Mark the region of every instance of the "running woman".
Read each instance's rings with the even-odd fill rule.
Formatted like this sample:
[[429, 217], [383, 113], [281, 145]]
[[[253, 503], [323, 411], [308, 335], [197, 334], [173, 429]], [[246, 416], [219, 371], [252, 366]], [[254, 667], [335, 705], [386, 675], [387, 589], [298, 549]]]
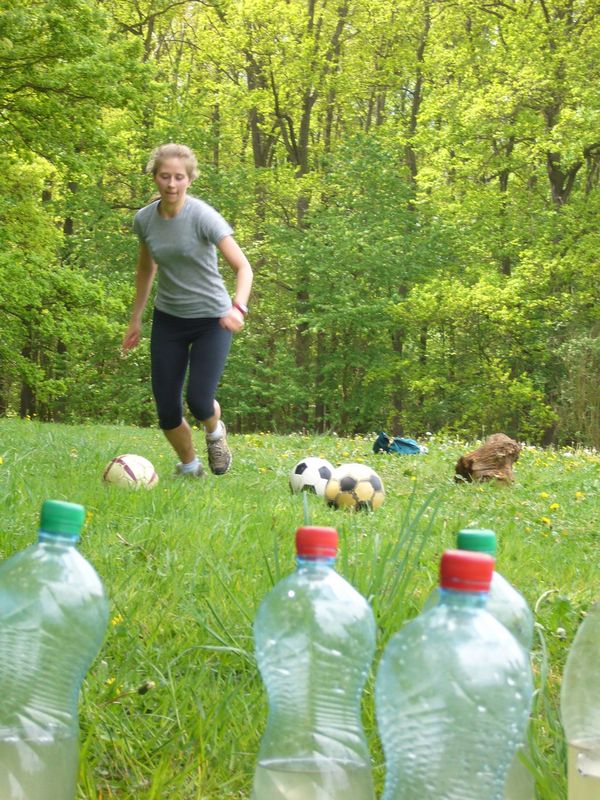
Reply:
[[[134, 229], [140, 242], [135, 281], [135, 297], [129, 324], [122, 343], [124, 351], [134, 348], [140, 341], [143, 312], [156, 274], [158, 281], [153, 313], [151, 337], [151, 364], [152, 386], [160, 426], [180, 460], [175, 469], [179, 474], [201, 476], [204, 470], [194, 446], [191, 429], [183, 415], [183, 391], [186, 375], [188, 379], [186, 400], [191, 413], [204, 426], [209, 466], [212, 472], [219, 475], [228, 471], [232, 460], [220, 407], [215, 396], [230, 348], [232, 335], [243, 329], [253, 278], [251, 266], [233, 236], [232, 228], [217, 211], [204, 201], [188, 194], [189, 187], [198, 174], [197, 161], [191, 149], [183, 145], [169, 143], [156, 148], [145, 170], [152, 175], [158, 191], [158, 198], [137, 212], [134, 219]], [[236, 274], [236, 288], [233, 300], [229, 296], [218, 267], [217, 248]]]

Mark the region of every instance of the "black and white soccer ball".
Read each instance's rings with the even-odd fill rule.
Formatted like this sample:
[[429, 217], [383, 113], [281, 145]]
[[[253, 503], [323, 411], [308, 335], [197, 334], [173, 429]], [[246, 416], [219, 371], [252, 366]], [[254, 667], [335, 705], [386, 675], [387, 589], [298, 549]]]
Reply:
[[103, 480], [110, 484], [129, 489], [152, 488], [158, 483], [158, 476], [151, 462], [147, 459], [141, 456], [133, 454], [123, 454], [112, 459], [105, 468], [103, 474]]
[[329, 506], [354, 510], [376, 510], [384, 503], [385, 492], [382, 480], [374, 470], [366, 464], [356, 463], [348, 463], [341, 465], [334, 470], [325, 488], [325, 499]]
[[333, 465], [325, 459], [318, 457], [305, 457], [296, 464], [290, 474], [289, 481], [290, 488], [293, 493], [298, 493], [304, 491], [312, 492], [320, 496], [324, 495], [326, 485], [334, 470]]

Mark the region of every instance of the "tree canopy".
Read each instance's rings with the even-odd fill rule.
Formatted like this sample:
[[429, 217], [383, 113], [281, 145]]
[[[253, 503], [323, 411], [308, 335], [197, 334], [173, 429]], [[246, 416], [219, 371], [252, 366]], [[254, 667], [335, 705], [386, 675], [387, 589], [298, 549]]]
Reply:
[[382, 428], [417, 436], [430, 429], [475, 436], [500, 430], [528, 441], [600, 444], [598, 230], [600, 154], [600, 10], [595, 0], [267, 0], [8, 0], [0, 21], [0, 140], [4, 151], [0, 207], [0, 411], [57, 420], [97, 420], [154, 423], [146, 346], [123, 359], [119, 348], [132, 297], [137, 244], [131, 230], [132, 216], [153, 192], [144, 167], [151, 149], [167, 140], [186, 143], [195, 150], [202, 169], [192, 189], [229, 219], [256, 272], [247, 331], [236, 339], [220, 392], [231, 429], [371, 431]]

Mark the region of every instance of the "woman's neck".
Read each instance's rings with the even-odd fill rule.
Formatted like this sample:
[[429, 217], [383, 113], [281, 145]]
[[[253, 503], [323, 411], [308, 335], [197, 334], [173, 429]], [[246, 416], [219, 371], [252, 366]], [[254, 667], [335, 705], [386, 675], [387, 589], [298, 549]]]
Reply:
[[178, 215], [183, 208], [185, 204], [187, 196], [186, 195], [183, 199], [174, 204], [168, 202], [161, 198], [158, 207], [158, 211], [161, 217], [168, 219], [171, 219]]

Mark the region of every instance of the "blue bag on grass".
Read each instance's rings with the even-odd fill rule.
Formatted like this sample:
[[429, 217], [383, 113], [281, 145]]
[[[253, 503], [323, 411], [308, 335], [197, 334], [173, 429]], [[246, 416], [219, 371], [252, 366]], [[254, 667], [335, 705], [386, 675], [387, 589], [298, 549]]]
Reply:
[[410, 455], [426, 453], [426, 448], [420, 445], [413, 438], [401, 437], [397, 436], [392, 439], [384, 432], [380, 432], [373, 446], [373, 452], [377, 453], [383, 450], [384, 452]]

